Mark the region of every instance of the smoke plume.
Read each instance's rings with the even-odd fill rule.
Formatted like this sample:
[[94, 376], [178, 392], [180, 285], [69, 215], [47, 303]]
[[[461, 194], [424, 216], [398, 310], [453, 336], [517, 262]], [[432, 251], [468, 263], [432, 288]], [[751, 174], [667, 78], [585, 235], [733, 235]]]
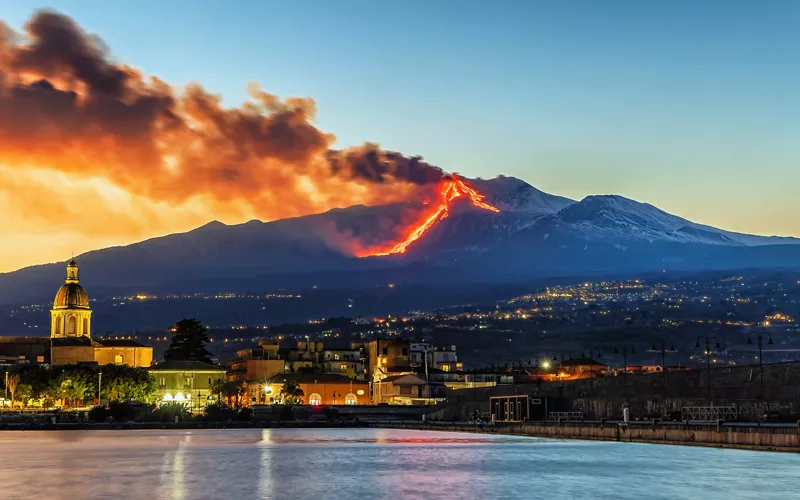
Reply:
[[[149, 206], [142, 213], [167, 212], [192, 213], [191, 222], [209, 215], [233, 221], [255, 218], [267, 220], [322, 211], [333, 207], [391, 202], [406, 198], [424, 185], [441, 180], [446, 174], [418, 157], [406, 157], [371, 144], [342, 150], [332, 149], [336, 137], [315, 127], [316, 103], [310, 98], [280, 98], [251, 83], [248, 87], [250, 99], [238, 107], [223, 107], [222, 98], [193, 83], [179, 89], [132, 67], [113, 61], [101, 39], [86, 32], [69, 17], [53, 11], [39, 11], [26, 23], [23, 33], [16, 33], [0, 20], [0, 179], [14, 179], [0, 189], [0, 206], [18, 204], [13, 199], [30, 187], [38, 196], [50, 198], [46, 204], [32, 207], [36, 220], [58, 220], [58, 209], [42, 210], [42, 206], [61, 205], [67, 194], [57, 180], [65, 178], [99, 194], [91, 204], [95, 219], [99, 204], [129, 203], [134, 207]], [[176, 229], [165, 223], [154, 231], [164, 232]], [[108, 206], [108, 217], [120, 211], [119, 207]], [[125, 193], [109, 202], [110, 191]], [[47, 231], [47, 223], [27, 231]], [[102, 229], [102, 222], [91, 226]]]

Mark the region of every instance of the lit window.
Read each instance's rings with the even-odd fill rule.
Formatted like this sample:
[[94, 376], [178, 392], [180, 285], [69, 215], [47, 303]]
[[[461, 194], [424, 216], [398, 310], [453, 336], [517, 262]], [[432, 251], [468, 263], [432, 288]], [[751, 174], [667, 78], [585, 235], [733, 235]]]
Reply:
[[313, 393], [309, 398], [309, 404], [313, 406], [319, 406], [322, 404], [322, 400], [321, 396], [317, 393]]
[[115, 355], [115, 356], [114, 360], [115, 364], [122, 364], [123, 362], [123, 355]]
[[37, 363], [44, 363], [45, 358], [43, 357], [45, 356], [37, 356]]
[[350, 393], [346, 395], [345, 400], [345, 404], [348, 405], [356, 405], [358, 404], [358, 400], [355, 394], [351, 393]]
[[446, 364], [442, 365], [442, 370], [446, 372], [449, 372], [450, 370], [450, 366], [449, 364]]
[[340, 367], [341, 370], [345, 370], [347, 369], [347, 365], [345, 364], [341, 364]]

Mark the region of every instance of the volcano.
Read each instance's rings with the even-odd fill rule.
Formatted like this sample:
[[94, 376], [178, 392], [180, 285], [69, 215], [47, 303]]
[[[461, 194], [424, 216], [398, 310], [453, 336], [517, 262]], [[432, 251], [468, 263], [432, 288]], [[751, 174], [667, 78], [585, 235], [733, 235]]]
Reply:
[[[95, 295], [133, 293], [258, 291], [315, 285], [333, 287], [398, 283], [447, 284], [512, 282], [553, 276], [600, 275], [667, 270], [686, 271], [751, 268], [800, 268], [800, 239], [737, 234], [680, 218], [648, 204], [613, 195], [590, 196], [578, 201], [545, 193], [516, 178], [504, 177], [485, 180], [449, 177], [434, 186], [435, 202], [424, 206], [412, 201], [391, 204], [347, 207], [318, 214], [268, 222], [255, 221], [231, 226], [215, 222], [194, 230], [119, 247], [97, 250], [75, 257], [81, 265], [82, 277]], [[0, 304], [28, 304], [51, 299], [52, 284], [62, 280], [63, 263], [31, 267], [0, 275]], [[353, 241], [358, 240], [370, 251], [353, 252]]]
[[498, 208], [483, 201], [485, 196], [469, 186], [461, 179], [454, 178], [442, 181], [439, 190], [441, 201], [438, 206], [421, 221], [414, 225], [403, 240], [384, 250], [370, 250], [359, 254], [358, 257], [382, 256], [405, 253], [409, 246], [423, 236], [430, 229], [449, 216], [451, 203], [458, 198], [463, 197], [469, 200], [474, 207], [496, 213], [501, 212]]

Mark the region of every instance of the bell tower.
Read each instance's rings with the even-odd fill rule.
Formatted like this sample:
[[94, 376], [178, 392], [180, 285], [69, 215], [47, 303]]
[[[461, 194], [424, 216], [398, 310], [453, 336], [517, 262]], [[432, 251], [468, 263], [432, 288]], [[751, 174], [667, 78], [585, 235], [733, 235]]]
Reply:
[[51, 312], [51, 338], [79, 338], [83, 337], [90, 338], [91, 316], [92, 312], [90, 308], [88, 295], [79, 282], [78, 264], [72, 258], [67, 265], [65, 282], [57, 292]]

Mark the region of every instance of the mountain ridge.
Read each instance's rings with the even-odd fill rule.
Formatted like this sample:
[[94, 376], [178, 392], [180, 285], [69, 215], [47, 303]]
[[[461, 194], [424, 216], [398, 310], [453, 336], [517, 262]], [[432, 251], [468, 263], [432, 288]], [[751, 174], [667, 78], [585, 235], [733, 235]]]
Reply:
[[[494, 179], [465, 180], [502, 210], [498, 213], [477, 209], [465, 200], [454, 199], [449, 216], [436, 224], [404, 254], [364, 259], [354, 257], [357, 247], [384, 244], [398, 238], [398, 228], [412, 227], [426, 209], [409, 202], [369, 206], [357, 205], [310, 215], [265, 222], [256, 220], [230, 225], [215, 220], [189, 231], [151, 238], [140, 242], [90, 251], [77, 257], [88, 286], [99, 293], [114, 291], [158, 291], [214, 283], [250, 282], [254, 276], [264, 276], [263, 289], [270, 289], [269, 276], [282, 276], [280, 284], [291, 283], [293, 276], [331, 275], [331, 286], [347, 286], [340, 273], [350, 273], [358, 283], [370, 283], [370, 275], [397, 275], [412, 281], [424, 281], [439, 272], [442, 280], [468, 279], [492, 281], [568, 273], [648, 271], [664, 267], [701, 269], [705, 266], [800, 266], [800, 238], [749, 235], [723, 230], [672, 215], [654, 206], [618, 195], [590, 195], [578, 201], [545, 193], [517, 178], [500, 176]], [[13, 272], [0, 274], [0, 305], [46, 299], [63, 278], [63, 263], [30, 266]], [[389, 269], [409, 269], [406, 277]], [[429, 265], [422, 271], [415, 263]]]

